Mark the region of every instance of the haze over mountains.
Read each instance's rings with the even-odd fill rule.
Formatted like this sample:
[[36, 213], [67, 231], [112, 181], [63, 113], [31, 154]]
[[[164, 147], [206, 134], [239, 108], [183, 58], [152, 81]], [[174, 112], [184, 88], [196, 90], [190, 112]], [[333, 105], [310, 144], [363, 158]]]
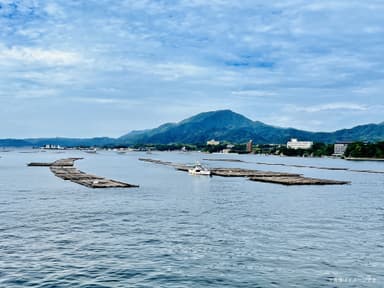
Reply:
[[211, 139], [236, 143], [244, 143], [251, 139], [256, 143], [260, 144], [279, 143], [286, 143], [290, 138], [295, 138], [317, 142], [333, 143], [337, 141], [384, 141], [384, 122], [377, 124], [360, 125], [350, 129], [344, 129], [333, 132], [312, 132], [300, 130], [292, 128], [285, 128], [273, 126], [257, 121], [253, 121], [241, 115], [230, 110], [221, 110], [201, 113], [177, 123], [167, 123], [153, 129], [138, 131], [133, 131], [118, 138], [113, 138], [103, 137], [87, 139], [65, 138], [9, 139], [0, 140], [0, 146], [13, 146], [17, 147], [26, 146], [41, 146], [48, 144], [67, 146], [93, 146], [116, 145], [149, 144], [160, 144], [181, 143], [190, 144], [203, 143]]

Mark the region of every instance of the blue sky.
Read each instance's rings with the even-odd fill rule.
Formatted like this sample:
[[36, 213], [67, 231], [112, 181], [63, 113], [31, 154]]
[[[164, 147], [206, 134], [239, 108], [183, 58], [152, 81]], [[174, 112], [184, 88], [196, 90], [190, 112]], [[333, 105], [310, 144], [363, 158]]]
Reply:
[[156, 127], [165, 122], [176, 122], [200, 112], [229, 108], [250, 118], [274, 125], [318, 131], [329, 131], [371, 122], [384, 122], [384, 0], [334, 0], [330, 1], [286, 0], [279, 1], [173, 0], [164, 1], [136, 0], [76, 0], [0, 0], [0, 137], [44, 137], [59, 136], [76, 137], [107, 136], [116, 137], [132, 130]]

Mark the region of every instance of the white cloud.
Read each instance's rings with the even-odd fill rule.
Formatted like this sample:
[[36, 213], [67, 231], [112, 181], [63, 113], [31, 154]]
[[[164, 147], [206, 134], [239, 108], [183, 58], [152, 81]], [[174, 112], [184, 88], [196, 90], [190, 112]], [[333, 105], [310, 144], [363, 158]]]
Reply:
[[157, 64], [152, 67], [152, 73], [161, 77], [164, 79], [169, 80], [175, 80], [182, 77], [187, 77], [202, 76], [206, 71], [207, 70], [203, 67], [191, 64], [185, 63], [159, 63], [161, 64]]
[[51, 16], [60, 18], [65, 16], [65, 14], [62, 8], [57, 3], [53, 2], [48, 2], [44, 8], [44, 11], [49, 15]]
[[204, 0], [182, 0], [180, 3], [181, 6], [192, 7], [198, 7], [202, 6], [204, 7], [208, 6], [211, 7], [230, 6], [239, 6], [240, 4], [241, 3], [236, 3], [236, 1], [220, 0], [212, 0], [208, 1]]
[[13, 87], [1, 87], [0, 94], [0, 98], [7, 99], [7, 97], [12, 96], [12, 99], [29, 100], [29, 99], [33, 100], [37, 99], [50, 98], [55, 97], [59, 95], [59, 91], [56, 89], [52, 88], [30, 87], [26, 88], [24, 87], [20, 87], [20, 85], [13, 85]]
[[96, 97], [69, 97], [68, 100], [75, 102], [92, 104], [109, 105], [118, 105], [116, 106], [122, 105], [131, 106], [135, 105], [139, 105], [141, 102], [137, 100], [133, 99], [112, 98], [110, 97], [106, 98]]
[[363, 111], [368, 110], [368, 107], [365, 105], [354, 103], [347, 103], [340, 102], [338, 103], [330, 103], [318, 105], [309, 106], [303, 107], [290, 105], [288, 109], [286, 110], [290, 110], [292, 109], [297, 111], [311, 113], [328, 111], [335, 110], [339, 110], [343, 111], [344, 110], [348, 110]]
[[231, 94], [233, 95], [240, 96], [244, 96], [261, 97], [269, 97], [276, 96], [276, 93], [266, 91], [256, 90], [242, 90], [238, 91], [232, 91]]
[[109, 69], [112, 71], [130, 71], [147, 75], [154, 75], [158, 77], [163, 80], [176, 80], [182, 78], [186, 78], [201, 77], [210, 73], [210, 69], [206, 67], [192, 64], [191, 63], [175, 62], [154, 62], [135, 60], [130, 59], [126, 59], [118, 63], [114, 63], [110, 62], [105, 64], [105, 68]]
[[[283, 115], [289, 117], [278, 122], [287, 126], [306, 125], [308, 129], [326, 121], [329, 129], [357, 122], [361, 123], [382, 121], [382, 115], [376, 107], [384, 105], [382, 96], [384, 75], [383, 40], [384, 2], [380, 0], [361, 1], [355, 0], [284, 0], [280, 1], [246, 0], [239, 1], [223, 0], [186, 0], [168, 1], [146, 0], [97, 1], [33, 0], [0, 0], [4, 7], [0, 11], [0, 89], [4, 110], [10, 110], [13, 99], [24, 97], [47, 97], [41, 100], [48, 108], [60, 99], [63, 106], [87, 108], [90, 104], [112, 118], [120, 106], [138, 105], [141, 111], [144, 106], [168, 113], [147, 115], [159, 124], [165, 116], [185, 107], [195, 112], [224, 108], [236, 108], [238, 112], [255, 111], [255, 119], [273, 119], [268, 117]], [[19, 101], [27, 108], [39, 101]], [[88, 118], [98, 117], [89, 113]], [[57, 88], [58, 97], [53, 97]], [[49, 108], [40, 115], [50, 112]]]
[[20, 90], [16, 96], [15, 98], [20, 99], [32, 99], [45, 98], [49, 98], [54, 97], [59, 95], [59, 91], [55, 89], [40, 89], [42, 88], [33, 90], [30, 89], [22, 91]]
[[77, 64], [77, 63], [81, 62], [81, 57], [77, 53], [59, 50], [51, 50], [39, 48], [25, 47], [16, 46], [9, 48], [3, 47], [5, 46], [0, 46], [0, 62], [6, 62], [11, 63], [14, 61], [19, 61], [26, 64], [31, 63], [36, 63], [48, 65], [64, 65], [64, 66]]

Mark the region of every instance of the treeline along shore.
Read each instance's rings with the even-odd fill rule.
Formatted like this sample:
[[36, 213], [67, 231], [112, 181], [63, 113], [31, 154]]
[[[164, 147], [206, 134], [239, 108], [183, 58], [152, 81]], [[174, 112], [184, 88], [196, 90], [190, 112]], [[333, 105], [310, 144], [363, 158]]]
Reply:
[[[248, 154], [280, 155], [284, 156], [315, 157], [334, 156], [334, 144], [320, 143], [313, 143], [312, 147], [305, 149], [297, 149], [287, 148], [287, 144], [252, 144], [251, 150], [248, 150], [247, 143], [236, 144], [225, 142], [223, 142], [216, 145], [208, 145], [203, 143], [199, 144], [185, 144], [181, 143], [167, 144], [139, 144], [127, 146], [120, 145], [111, 147], [111, 146], [103, 147], [109, 149], [113, 148], [122, 149], [129, 148], [141, 151], [199, 151], [209, 153], [218, 153], [223, 152], [227, 153]], [[337, 155], [350, 160], [367, 159], [384, 159], [384, 141], [372, 143], [370, 142], [353, 142], [349, 143], [343, 155]]]
[[[253, 144], [249, 147], [249, 143], [231, 143], [224, 141], [214, 145], [204, 143], [196, 144], [175, 143], [167, 144], [145, 144], [123, 145], [119, 144], [95, 145], [89, 146], [83, 145], [79, 146], [63, 145], [46, 145], [42, 147], [33, 147], [37, 149], [52, 150], [77, 149], [86, 151], [90, 149], [114, 150], [119, 152], [136, 151], [197, 151], [207, 153], [225, 153], [248, 154], [278, 155], [282, 156], [305, 157], [327, 157], [336, 156], [350, 160], [384, 160], [384, 141], [376, 142], [354, 142], [348, 143], [347, 147], [342, 154], [335, 155], [335, 144], [319, 143], [315, 143], [309, 148], [303, 149], [299, 149], [288, 148], [286, 144]], [[4, 152], [9, 151], [9, 148], [2, 147], [0, 152]]]

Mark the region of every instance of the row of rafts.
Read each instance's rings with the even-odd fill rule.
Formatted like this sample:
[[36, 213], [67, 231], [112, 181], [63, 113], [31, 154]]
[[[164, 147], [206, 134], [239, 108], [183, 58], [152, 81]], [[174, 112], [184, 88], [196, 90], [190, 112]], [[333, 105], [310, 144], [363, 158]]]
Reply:
[[[283, 172], [278, 172], [255, 170], [236, 168], [216, 168], [208, 169], [198, 162], [193, 166], [152, 159], [141, 158], [138, 160], [157, 164], [166, 165], [176, 168], [177, 170], [187, 172], [192, 175], [213, 176], [211, 175], [226, 177], [244, 177], [252, 181], [264, 182], [288, 185], [323, 185], [348, 184], [351, 182], [304, 177], [303, 175]], [[92, 188], [124, 188], [139, 187], [139, 186], [86, 173], [75, 168], [73, 162], [82, 158], [66, 158], [50, 163], [41, 163], [37, 162], [28, 164], [28, 166], [48, 166], [53, 173], [58, 177], [85, 186]]]

